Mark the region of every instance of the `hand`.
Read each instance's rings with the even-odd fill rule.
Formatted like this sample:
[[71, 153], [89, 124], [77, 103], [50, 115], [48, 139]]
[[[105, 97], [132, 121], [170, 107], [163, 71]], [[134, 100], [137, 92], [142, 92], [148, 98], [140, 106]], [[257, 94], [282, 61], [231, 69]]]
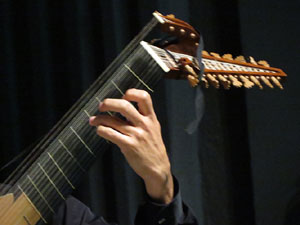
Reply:
[[[119, 113], [125, 117], [127, 121], [107, 115], [101, 115], [90, 117], [90, 124], [97, 127], [97, 134], [102, 137], [114, 143], [118, 146], [132, 168], [145, 182], [146, 190], [150, 197], [157, 201], [167, 204], [173, 199], [174, 186], [171, 172], [169, 159], [162, 139], [160, 126], [153, 108], [151, 97], [146, 91], [135, 89], [129, 89], [125, 94], [122, 99], [105, 99], [99, 106], [99, 111], [104, 112], [111, 111]], [[137, 102], [138, 106], [138, 111], [133, 105], [129, 102]]]

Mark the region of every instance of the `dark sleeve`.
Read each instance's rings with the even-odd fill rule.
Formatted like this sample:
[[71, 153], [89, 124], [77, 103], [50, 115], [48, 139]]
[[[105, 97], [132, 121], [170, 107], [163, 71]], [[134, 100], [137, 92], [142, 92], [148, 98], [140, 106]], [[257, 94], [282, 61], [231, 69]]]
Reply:
[[96, 216], [88, 207], [74, 197], [68, 197], [66, 201], [59, 209], [55, 215], [53, 216], [53, 220], [52, 225], [114, 225], [108, 223], [101, 217]]
[[138, 212], [135, 219], [135, 225], [193, 225], [198, 225], [198, 222], [192, 211], [182, 200], [180, 192], [179, 187], [178, 181], [174, 177], [174, 198], [172, 202], [168, 204], [160, 204], [153, 202], [150, 200], [145, 204], [139, 208]]
[[[175, 192], [173, 201], [169, 204], [159, 204], [149, 201], [145, 204], [139, 208], [135, 221], [135, 225], [153, 225], [157, 224], [162, 225], [198, 225], [197, 221], [192, 212], [182, 201], [177, 180], [174, 177], [174, 190]], [[54, 216], [52, 225], [113, 225], [106, 222], [103, 217], [99, 217], [92, 213], [90, 209], [78, 200], [73, 197], [69, 197], [63, 205], [62, 205]]]

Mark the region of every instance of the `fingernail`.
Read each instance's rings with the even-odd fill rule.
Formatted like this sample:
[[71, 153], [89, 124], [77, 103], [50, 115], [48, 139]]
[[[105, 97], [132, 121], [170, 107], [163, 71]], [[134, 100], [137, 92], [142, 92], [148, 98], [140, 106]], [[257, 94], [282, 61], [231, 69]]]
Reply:
[[92, 125], [93, 125], [93, 121], [94, 121], [96, 117], [95, 116], [91, 116], [89, 119], [89, 124]]

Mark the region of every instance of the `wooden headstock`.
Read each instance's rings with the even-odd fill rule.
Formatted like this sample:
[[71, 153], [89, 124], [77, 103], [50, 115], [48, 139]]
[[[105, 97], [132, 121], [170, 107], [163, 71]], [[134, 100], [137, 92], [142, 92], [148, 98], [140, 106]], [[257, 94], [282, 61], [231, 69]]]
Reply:
[[282, 82], [287, 75], [280, 69], [269, 66], [267, 62], [262, 60], [257, 62], [251, 56], [247, 61], [243, 56], [239, 56], [234, 59], [231, 54], [225, 54], [221, 57], [218, 53], [202, 51], [202, 62], [205, 68], [200, 81], [198, 76], [200, 69], [197, 58], [197, 50], [199, 45], [200, 35], [194, 28], [187, 23], [174, 17], [173, 15], [164, 16], [157, 12], [152, 13], [156, 17], [160, 24], [162, 31], [179, 39], [176, 43], [167, 44], [163, 47], [165, 50], [157, 48], [153, 48], [158, 54], [170, 69], [166, 76], [167, 78], [178, 79], [187, 79], [192, 87], [196, 87], [200, 82], [206, 87], [212, 86], [216, 88], [222, 87], [225, 89], [229, 89], [232, 87], [240, 88], [241, 87], [250, 88], [257, 86], [262, 90], [264, 85], [273, 88], [276, 86], [283, 90]]
[[199, 34], [192, 26], [185, 22], [174, 17], [174, 15], [170, 15], [164, 16], [158, 12], [154, 12], [153, 14], [157, 19], [159, 21], [161, 30], [165, 33], [178, 38], [178, 43], [169, 45], [165, 48], [173, 52], [191, 55], [196, 57], [197, 53], [198, 44], [200, 39], [200, 35]]

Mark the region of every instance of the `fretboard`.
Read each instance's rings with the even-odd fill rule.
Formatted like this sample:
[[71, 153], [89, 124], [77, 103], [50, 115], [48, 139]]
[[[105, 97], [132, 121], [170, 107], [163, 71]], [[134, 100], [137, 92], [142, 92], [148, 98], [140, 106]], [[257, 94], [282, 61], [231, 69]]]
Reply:
[[101, 101], [106, 98], [120, 98], [128, 88], [134, 88], [144, 89], [151, 92], [153, 87], [166, 72], [159, 59], [149, 48], [147, 43], [143, 42], [133, 52], [115, 71], [98, 89], [86, 103], [79, 109], [77, 114], [67, 123], [59, 134], [54, 138], [52, 137], [51, 141], [45, 150], [38, 159], [12, 188], [12, 193], [25, 193], [39, 213], [42, 219], [40, 223], [47, 223], [57, 208], [77, 186], [81, 177], [95, 160], [96, 157], [109, 147], [108, 142], [97, 135], [94, 128], [89, 125], [89, 117], [98, 113], [98, 106]]

